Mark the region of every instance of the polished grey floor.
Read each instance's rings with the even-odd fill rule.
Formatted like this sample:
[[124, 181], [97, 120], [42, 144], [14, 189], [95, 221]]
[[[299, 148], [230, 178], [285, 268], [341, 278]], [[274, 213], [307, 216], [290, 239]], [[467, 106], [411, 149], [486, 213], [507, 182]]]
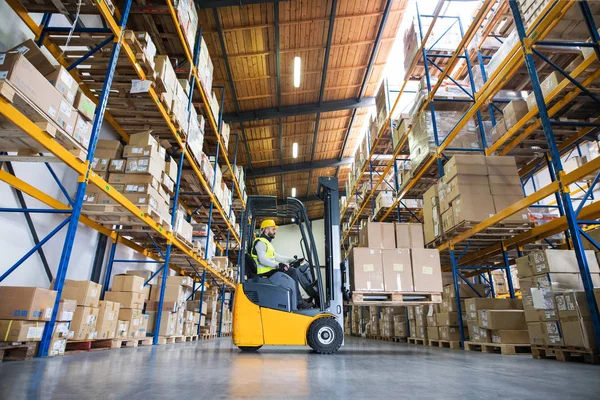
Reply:
[[230, 337], [211, 341], [84, 353], [49, 359], [0, 363], [0, 399], [208, 399], [231, 398], [262, 399], [347, 399], [351, 398], [388, 399], [496, 399], [502, 397], [512, 399], [600, 399], [600, 366], [533, 359], [528, 355], [506, 356], [351, 338], [337, 355], [329, 356], [317, 355], [304, 348], [264, 348], [256, 354], [241, 353], [232, 345]]

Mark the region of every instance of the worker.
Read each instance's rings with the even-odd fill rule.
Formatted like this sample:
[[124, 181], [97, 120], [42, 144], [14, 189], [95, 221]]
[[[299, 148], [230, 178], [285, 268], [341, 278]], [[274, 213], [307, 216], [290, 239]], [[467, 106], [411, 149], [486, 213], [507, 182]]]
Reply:
[[251, 255], [257, 264], [257, 273], [260, 275], [273, 273], [272, 271], [280, 270], [292, 278], [295, 283], [298, 308], [303, 309], [310, 308], [313, 306], [312, 302], [305, 301], [302, 297], [299, 285], [298, 271], [294, 268], [289, 266], [290, 262], [294, 261], [294, 258], [284, 256], [276, 253], [271, 241], [276, 236], [276, 232], [278, 227], [273, 220], [267, 219], [262, 222], [260, 227], [261, 235], [254, 240], [252, 247]]

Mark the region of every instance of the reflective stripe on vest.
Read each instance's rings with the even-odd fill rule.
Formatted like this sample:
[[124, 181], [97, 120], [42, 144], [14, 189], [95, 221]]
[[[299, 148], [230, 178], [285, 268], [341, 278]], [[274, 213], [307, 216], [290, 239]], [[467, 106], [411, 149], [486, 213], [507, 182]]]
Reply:
[[267, 259], [272, 260], [276, 263], [275, 256], [275, 250], [273, 246], [270, 241], [263, 237], [259, 237], [254, 240], [253, 247], [253, 252], [251, 255], [255, 261], [257, 266], [257, 274], [262, 274], [276, 268], [261, 265], [258, 259], [258, 255], [256, 254], [256, 250], [255, 246], [257, 241], [263, 242], [266, 246], [266, 253], [265, 255]]

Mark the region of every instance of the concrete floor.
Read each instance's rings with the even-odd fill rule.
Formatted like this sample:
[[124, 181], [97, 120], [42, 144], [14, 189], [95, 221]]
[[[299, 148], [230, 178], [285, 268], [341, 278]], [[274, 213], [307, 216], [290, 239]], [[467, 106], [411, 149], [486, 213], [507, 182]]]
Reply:
[[0, 399], [196, 399], [200, 398], [293, 399], [403, 398], [412, 399], [430, 398], [443, 399], [494, 399], [502, 397], [516, 399], [598, 399], [600, 391], [600, 366], [533, 359], [528, 355], [505, 356], [353, 338], [347, 339], [345, 346], [334, 356], [317, 355], [304, 348], [264, 348], [255, 354], [240, 353], [231, 343], [231, 337], [211, 341], [84, 353], [49, 359], [0, 363]]

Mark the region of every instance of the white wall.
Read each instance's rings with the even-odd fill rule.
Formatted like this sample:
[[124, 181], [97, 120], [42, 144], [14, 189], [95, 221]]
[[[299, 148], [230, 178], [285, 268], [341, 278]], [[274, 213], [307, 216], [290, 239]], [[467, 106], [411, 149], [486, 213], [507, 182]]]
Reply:
[[[0, 248], [2, 252], [2, 262], [0, 266], [0, 275], [9, 268], [32, 248], [34, 244], [23, 214], [19, 213], [0, 213]], [[98, 236], [98, 232], [79, 223], [68, 270], [67, 279], [90, 279]], [[64, 203], [68, 202], [47, 169], [42, 163], [13, 163], [16, 176], [47, 194]], [[25, 40], [33, 37], [30, 31], [5, 2], [0, 2], [0, 51], [4, 51], [17, 45]], [[1, 284], [19, 286], [38, 286], [47, 287], [49, 283], [39, 256], [36, 252], [30, 257]], [[67, 225], [42, 247], [51, 269], [55, 275], [61, 255], [67, 230]], [[55, 228], [67, 216], [52, 214], [31, 214], [40, 240]], [[51, 164], [56, 174], [70, 195], [74, 195], [77, 184], [77, 174], [60, 162]], [[0, 207], [13, 208], [20, 207], [14, 191], [6, 184], [0, 181]], [[108, 124], [103, 124], [100, 134], [100, 138], [113, 139], [119, 138]], [[119, 258], [134, 258], [134, 252], [123, 246], [119, 246], [117, 254]], [[48, 208], [44, 205], [25, 194], [25, 200], [29, 208]], [[123, 271], [125, 264], [115, 264], [115, 271]], [[151, 269], [152, 264], [138, 264], [139, 268]], [[53, 25], [61, 23], [57, 18]], [[39, 16], [34, 16], [35, 20], [39, 21]]]
[[[298, 226], [294, 224], [279, 226], [275, 239], [272, 242], [278, 254], [286, 255], [291, 257], [295, 255], [302, 258], [302, 250], [300, 244], [301, 235]], [[318, 254], [319, 262], [322, 266], [325, 264], [324, 243], [325, 245], [324, 226], [324, 221], [322, 219], [312, 221], [312, 226], [313, 234]]]

